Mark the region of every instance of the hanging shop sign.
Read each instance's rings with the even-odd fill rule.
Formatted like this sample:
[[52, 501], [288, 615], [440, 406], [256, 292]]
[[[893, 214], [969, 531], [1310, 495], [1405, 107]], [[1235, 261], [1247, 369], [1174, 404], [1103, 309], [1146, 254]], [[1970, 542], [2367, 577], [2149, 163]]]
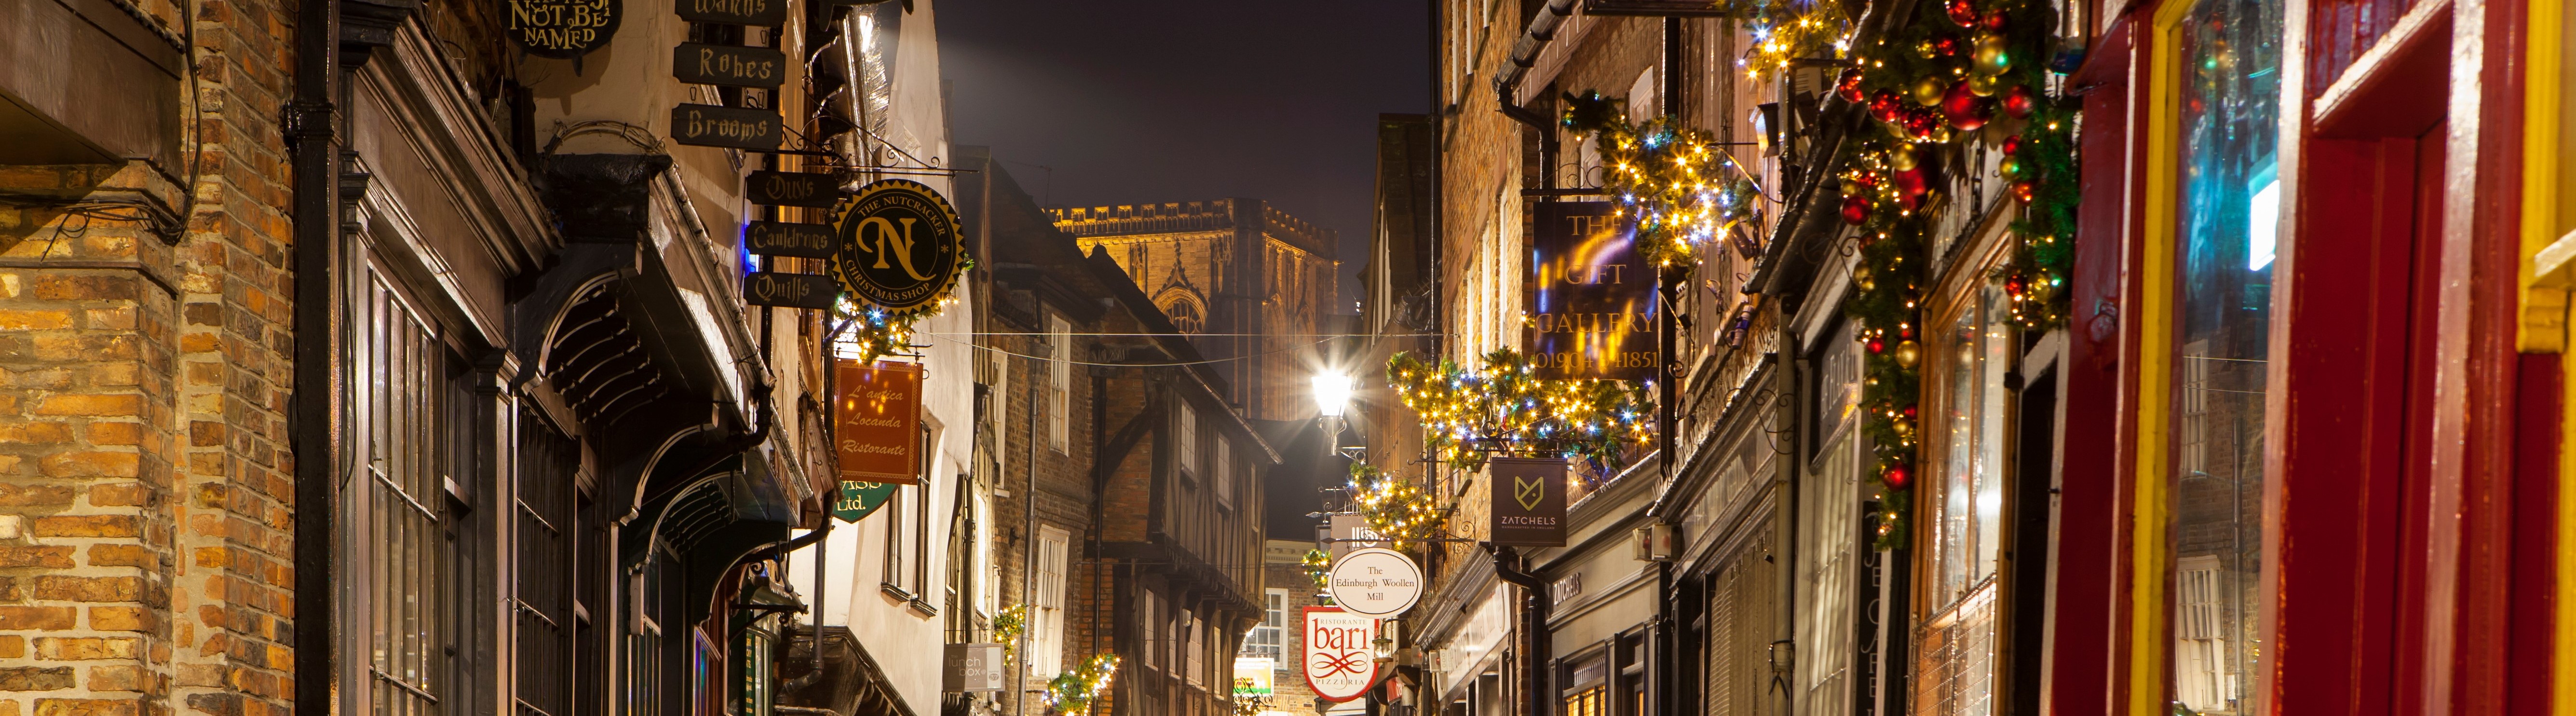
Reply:
[[685, 21], [776, 27], [785, 24], [788, 9], [786, 0], [679, 0], [674, 4], [675, 13]]
[[829, 225], [771, 221], [752, 221], [744, 228], [743, 241], [744, 248], [755, 255], [818, 258], [831, 258], [837, 240]]
[[887, 179], [865, 185], [855, 199], [845, 203], [835, 227], [840, 239], [833, 263], [833, 274], [855, 298], [897, 314], [910, 313], [930, 306], [950, 289], [965, 258], [957, 214], [950, 204], [930, 187], [909, 180]]
[[696, 43], [682, 43], [673, 52], [673, 77], [688, 83], [741, 87], [774, 88], [783, 85], [787, 62], [783, 52], [770, 48], [716, 45]]
[[743, 291], [746, 303], [753, 305], [828, 310], [834, 308], [841, 286], [830, 277], [817, 275], [773, 272], [754, 272], [744, 276]]
[[1533, 256], [1525, 282], [1528, 341], [1542, 378], [1652, 379], [1657, 365], [1655, 272], [1636, 250], [1634, 216], [1624, 218], [1614, 202], [1539, 202], [1533, 213]]
[[998, 643], [946, 644], [943, 674], [943, 692], [997, 692], [1003, 690], [1005, 672], [1002, 645]]
[[1276, 691], [1275, 684], [1276, 660], [1270, 657], [1235, 657], [1233, 669], [1233, 693], [1237, 699], [1273, 696]]
[[856, 523], [879, 509], [889, 500], [900, 485], [889, 483], [844, 480], [839, 482], [838, 492], [831, 509], [833, 515], [845, 523]]
[[1491, 478], [1491, 543], [1500, 546], [1560, 547], [1566, 545], [1564, 524], [1567, 508], [1565, 487], [1568, 466], [1563, 458], [1494, 457], [1487, 462]]
[[1405, 554], [1384, 548], [1365, 548], [1352, 551], [1334, 563], [1328, 575], [1329, 591], [1337, 605], [1348, 612], [1376, 618], [1390, 618], [1403, 614], [1417, 602], [1422, 592], [1423, 582], [1420, 567]]
[[1330, 516], [1328, 521], [1330, 538], [1325, 550], [1331, 559], [1338, 560], [1353, 550], [1364, 548], [1385, 546], [1382, 535], [1369, 528], [1364, 517], [1354, 514], [1338, 514]]
[[746, 177], [744, 187], [745, 199], [755, 204], [820, 208], [831, 208], [842, 198], [839, 178], [837, 174], [759, 170]]
[[507, 34], [523, 51], [535, 56], [562, 59], [576, 58], [607, 46], [618, 27], [622, 14], [621, 0], [506, 0], [508, 19]]
[[772, 110], [727, 107], [718, 105], [680, 104], [673, 109], [669, 132], [671, 140], [684, 145], [721, 147], [759, 151], [775, 151], [780, 144], [781, 121], [778, 114]]
[[1301, 658], [1307, 682], [1319, 699], [1331, 702], [1348, 702], [1365, 693], [1375, 681], [1377, 667], [1372, 644], [1378, 634], [1379, 620], [1368, 616], [1350, 613], [1339, 607], [1308, 606], [1304, 610], [1306, 621]]
[[848, 359], [835, 359], [835, 430], [838, 479], [917, 485], [922, 463], [923, 440], [920, 429], [922, 368], [919, 364], [880, 362], [871, 365]]

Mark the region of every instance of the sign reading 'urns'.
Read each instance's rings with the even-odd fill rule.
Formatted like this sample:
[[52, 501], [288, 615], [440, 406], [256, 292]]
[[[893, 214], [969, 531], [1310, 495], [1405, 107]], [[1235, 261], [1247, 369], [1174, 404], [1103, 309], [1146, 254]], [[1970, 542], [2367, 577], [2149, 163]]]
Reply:
[[927, 308], [947, 292], [965, 259], [956, 211], [930, 187], [909, 180], [889, 179], [867, 184], [855, 198], [846, 203], [834, 227], [840, 238], [831, 270], [852, 297], [895, 313], [907, 313]]

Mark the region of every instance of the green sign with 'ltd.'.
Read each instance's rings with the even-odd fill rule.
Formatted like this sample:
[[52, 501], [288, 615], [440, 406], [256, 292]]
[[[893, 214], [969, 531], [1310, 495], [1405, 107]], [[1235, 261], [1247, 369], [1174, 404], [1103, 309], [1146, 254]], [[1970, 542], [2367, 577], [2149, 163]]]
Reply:
[[844, 522], [855, 523], [882, 507], [892, 496], [894, 492], [900, 485], [892, 483], [841, 481], [839, 493], [832, 506], [833, 515]]

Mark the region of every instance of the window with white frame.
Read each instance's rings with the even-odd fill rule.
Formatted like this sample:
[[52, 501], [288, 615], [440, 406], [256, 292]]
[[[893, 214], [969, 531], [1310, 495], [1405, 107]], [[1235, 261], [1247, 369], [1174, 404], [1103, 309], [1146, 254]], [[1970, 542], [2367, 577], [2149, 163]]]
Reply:
[[1068, 453], [1072, 345], [1070, 322], [1060, 316], [1050, 315], [1048, 319], [1050, 357], [1046, 413], [1048, 422], [1048, 445], [1057, 453]]
[[1264, 617], [1246, 635], [1243, 648], [1238, 655], [1245, 657], [1270, 658], [1277, 664], [1284, 665], [1285, 647], [1284, 637], [1287, 590], [1274, 588], [1264, 590]]
[[1191, 610], [1181, 610], [1177, 624], [1186, 634], [1186, 638], [1182, 640], [1184, 652], [1182, 668], [1186, 682], [1194, 686], [1203, 684], [1203, 657], [1204, 651], [1203, 622], [1196, 617]]
[[1195, 479], [1199, 473], [1198, 448], [1198, 420], [1194, 410], [1184, 401], [1176, 401], [1178, 418], [1176, 444], [1178, 466], [1185, 476]]
[[1064, 611], [1069, 532], [1053, 526], [1040, 526], [1037, 548], [1037, 572], [1033, 580], [1028, 630], [1031, 643], [1028, 663], [1033, 677], [1050, 678], [1060, 672], [1063, 647]]
[[1145, 666], [1159, 669], [1163, 665], [1159, 654], [1162, 650], [1163, 619], [1159, 595], [1149, 589], [1140, 589], [1138, 602], [1139, 620], [1141, 624], [1140, 647], [1143, 652], [1142, 659]]
[[1229, 441], [1223, 439], [1215, 440], [1215, 451], [1210, 480], [1217, 498], [1222, 506], [1230, 508], [1234, 506], [1234, 465]]
[[365, 694], [376, 713], [437, 714], [441, 696], [449, 696], [447, 656], [456, 645], [437, 596], [451, 593], [447, 556], [455, 554], [445, 495], [450, 471], [447, 434], [454, 409], [445, 379], [450, 357], [433, 323], [370, 266], [354, 320], [358, 331], [352, 390], [364, 484], [350, 489], [344, 517], [362, 538], [337, 569], [359, 585], [346, 597], [361, 604], [366, 653], [357, 656], [370, 676]]

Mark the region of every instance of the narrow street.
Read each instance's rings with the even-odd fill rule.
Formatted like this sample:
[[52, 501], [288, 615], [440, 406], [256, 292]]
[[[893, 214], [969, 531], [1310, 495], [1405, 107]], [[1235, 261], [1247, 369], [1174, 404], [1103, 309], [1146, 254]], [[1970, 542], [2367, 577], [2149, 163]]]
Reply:
[[2566, 359], [2576, 255], [2576, 18], [2565, 0], [1425, 0], [1035, 2], [1031, 0], [0, 0], [0, 716], [2576, 716], [2576, 382]]

